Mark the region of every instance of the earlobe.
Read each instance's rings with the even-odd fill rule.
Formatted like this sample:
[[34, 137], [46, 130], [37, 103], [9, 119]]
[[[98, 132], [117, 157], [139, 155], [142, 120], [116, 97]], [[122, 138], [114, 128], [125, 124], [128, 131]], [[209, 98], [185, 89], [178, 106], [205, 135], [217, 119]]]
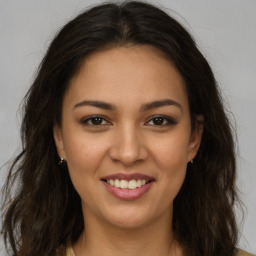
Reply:
[[61, 158], [66, 158], [65, 154], [64, 145], [63, 141], [61, 128], [58, 126], [60, 125], [54, 124], [53, 130], [53, 134], [56, 148], [59, 156]]
[[201, 142], [203, 134], [204, 127], [203, 125], [204, 119], [203, 115], [197, 115], [196, 118], [195, 126], [191, 134], [189, 146], [188, 162], [192, 161], [195, 157], [199, 149]]

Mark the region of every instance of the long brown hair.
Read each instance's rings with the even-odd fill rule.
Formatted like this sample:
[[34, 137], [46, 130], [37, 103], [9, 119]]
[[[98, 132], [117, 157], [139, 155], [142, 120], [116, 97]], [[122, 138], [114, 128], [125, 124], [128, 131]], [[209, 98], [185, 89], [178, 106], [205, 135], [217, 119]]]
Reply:
[[147, 3], [129, 1], [120, 4], [106, 3], [92, 8], [82, 13], [63, 27], [53, 40], [38, 70], [37, 75], [24, 100], [24, 114], [21, 130], [22, 150], [12, 163], [4, 190], [4, 214], [2, 230], [6, 244], [15, 256], [55, 255], [57, 249], [77, 240], [84, 228], [80, 198], [72, 185], [67, 167], [58, 165], [58, 158], [52, 132], [54, 123], [61, 124], [62, 98], [72, 77], [78, 72], [82, 62], [87, 55], [105, 48], [123, 45], [151, 45], [161, 50], [177, 68], [185, 80], [189, 101], [192, 125], [195, 120], [195, 115], [200, 114], [204, 116], [204, 131], [201, 146], [193, 164], [189, 164], [184, 184], [174, 202], [173, 229], [176, 238], [186, 251], [187, 255], [216, 256], [236, 256], [237, 230], [233, 207], [238, 199], [235, 188], [236, 166], [232, 132], [213, 73], [208, 63], [197, 47], [192, 37], [178, 22], [163, 11]]

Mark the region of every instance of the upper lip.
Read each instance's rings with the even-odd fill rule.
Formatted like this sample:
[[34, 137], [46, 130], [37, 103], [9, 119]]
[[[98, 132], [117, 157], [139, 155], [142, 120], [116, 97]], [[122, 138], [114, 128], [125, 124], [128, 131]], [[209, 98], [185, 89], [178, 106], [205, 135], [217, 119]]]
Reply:
[[127, 174], [123, 173], [117, 173], [115, 174], [114, 174], [102, 177], [101, 180], [111, 180], [109, 179], [116, 180], [114, 179], [123, 180], [128, 180], [126, 181], [135, 180], [148, 180], [152, 181], [155, 180], [153, 177], [146, 175], [138, 173], [131, 173]]

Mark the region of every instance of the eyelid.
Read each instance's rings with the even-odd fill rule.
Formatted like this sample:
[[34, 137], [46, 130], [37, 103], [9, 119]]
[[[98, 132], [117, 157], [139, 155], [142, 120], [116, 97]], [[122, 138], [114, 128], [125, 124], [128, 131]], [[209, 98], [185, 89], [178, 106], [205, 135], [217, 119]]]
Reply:
[[[153, 115], [155, 116], [151, 116], [146, 122], [146, 125], [150, 126], [154, 126], [159, 128], [173, 125], [177, 124], [177, 121], [176, 121], [172, 118], [168, 116], [164, 115]], [[90, 126], [98, 128], [103, 127], [101, 126], [111, 125], [111, 123], [105, 116], [99, 115], [90, 115], [92, 116], [88, 116], [81, 119], [81, 121], [80, 121], [82, 125]], [[103, 124], [96, 125], [94, 124], [89, 124], [88, 121], [92, 120], [94, 118], [100, 118], [107, 123]], [[154, 120], [156, 118], [161, 118], [165, 120], [166, 124], [158, 125], [152, 124], [148, 124], [149, 122]]]
[[176, 121], [172, 118], [168, 116], [162, 115], [153, 115], [155, 116], [151, 116], [146, 123], [147, 124], [155, 118], [162, 118], [167, 121], [167, 124], [159, 125], [151, 125], [149, 126], [161, 127], [159, 128], [169, 126], [177, 124], [177, 121]]
[[[107, 118], [101, 115], [92, 115], [90, 116], [89, 116], [82, 118], [80, 122], [81, 122], [82, 125], [92, 126], [94, 127], [98, 127], [96, 126], [100, 127], [111, 124], [107, 119]], [[107, 122], [107, 124], [93, 125], [95, 124], [88, 124], [88, 121], [92, 120], [94, 118], [100, 118]]]

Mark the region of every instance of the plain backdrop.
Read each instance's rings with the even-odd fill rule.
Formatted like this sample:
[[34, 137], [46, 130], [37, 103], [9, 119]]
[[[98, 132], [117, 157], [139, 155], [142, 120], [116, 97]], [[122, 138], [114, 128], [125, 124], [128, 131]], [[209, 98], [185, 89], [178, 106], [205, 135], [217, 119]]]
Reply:
[[[255, 148], [256, 142], [256, 62], [256, 0], [158, 0], [151, 0], [150, 2], [163, 7], [183, 24], [194, 35], [199, 47], [211, 64], [221, 88], [228, 110], [232, 111], [233, 115], [229, 114], [237, 128], [237, 140], [238, 179], [237, 184], [241, 192], [241, 197], [246, 207], [244, 221], [239, 223], [241, 231], [240, 247], [256, 254], [256, 152]], [[78, 0], [0, 0], [0, 167], [16, 154], [20, 144], [19, 129], [21, 120], [18, 110], [22, 99], [33, 79], [35, 71], [55, 33], [69, 20], [84, 9], [100, 1]], [[6, 176], [5, 166], [0, 173], [0, 188]], [[0, 241], [0, 256], [6, 255]], [[237, 211], [238, 220], [242, 215]]]

